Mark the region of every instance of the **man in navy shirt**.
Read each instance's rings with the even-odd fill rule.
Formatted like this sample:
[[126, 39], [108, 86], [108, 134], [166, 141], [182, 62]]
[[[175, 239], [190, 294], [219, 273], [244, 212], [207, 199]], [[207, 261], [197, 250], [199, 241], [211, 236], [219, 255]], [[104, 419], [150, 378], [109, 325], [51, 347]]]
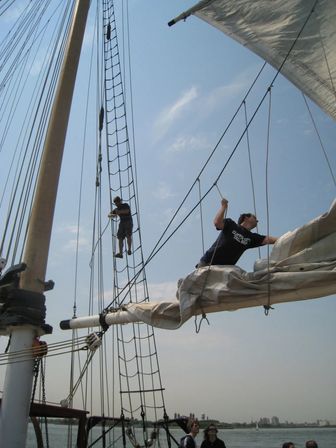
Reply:
[[251, 213], [244, 213], [239, 217], [238, 224], [229, 218], [224, 218], [228, 205], [228, 201], [224, 197], [221, 201], [221, 206], [214, 219], [214, 224], [217, 230], [220, 230], [220, 234], [214, 243], [205, 253], [196, 267], [200, 267], [212, 265], [235, 265], [238, 260], [245, 250], [268, 244], [274, 244], [278, 238], [258, 234], [250, 231], [257, 226], [258, 221], [255, 215]]
[[117, 207], [107, 216], [111, 217], [115, 216], [119, 216], [120, 220], [117, 235], [118, 240], [119, 244], [119, 252], [114, 255], [118, 258], [123, 258], [123, 250], [124, 240], [126, 237], [127, 245], [127, 251], [128, 255], [132, 254], [131, 248], [132, 246], [132, 235], [133, 223], [131, 211], [129, 206], [127, 203], [123, 203], [121, 197], [117, 196], [112, 200]]

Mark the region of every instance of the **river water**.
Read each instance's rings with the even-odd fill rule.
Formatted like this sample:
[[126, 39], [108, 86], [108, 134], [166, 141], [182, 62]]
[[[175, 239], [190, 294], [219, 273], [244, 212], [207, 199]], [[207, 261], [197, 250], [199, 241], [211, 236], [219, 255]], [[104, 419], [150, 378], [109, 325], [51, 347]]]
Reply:
[[[336, 428], [292, 428], [288, 429], [233, 429], [219, 430], [218, 437], [224, 440], [227, 448], [281, 448], [283, 443], [287, 441], [292, 441], [296, 448], [304, 448], [306, 440], [313, 439], [317, 441], [319, 448], [336, 448]], [[67, 448], [67, 427], [60, 425], [56, 425], [48, 424], [48, 439], [50, 448]], [[27, 448], [34, 448], [37, 446], [32, 429], [30, 426], [29, 430]], [[110, 443], [106, 440], [106, 447], [122, 448], [122, 444], [121, 439], [114, 444]], [[184, 435], [182, 431], [178, 429], [173, 429], [172, 434], [178, 440]], [[202, 431], [201, 431], [196, 440], [199, 448], [202, 440]], [[160, 439], [161, 444], [155, 447], [166, 448], [166, 443]], [[115, 431], [116, 438], [120, 437], [120, 430], [118, 427]], [[103, 443], [99, 442], [93, 446], [97, 448], [103, 447]], [[99, 429], [96, 429], [95, 437], [99, 436]], [[131, 443], [127, 443], [127, 446], [132, 447]], [[175, 444], [171, 444], [175, 448]], [[76, 443], [73, 443], [74, 448]]]

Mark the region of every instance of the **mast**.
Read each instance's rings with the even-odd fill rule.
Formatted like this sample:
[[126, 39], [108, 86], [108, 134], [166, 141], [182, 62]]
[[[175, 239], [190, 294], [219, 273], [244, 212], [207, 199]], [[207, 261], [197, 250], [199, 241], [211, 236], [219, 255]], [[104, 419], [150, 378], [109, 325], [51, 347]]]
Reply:
[[[67, 46], [45, 142], [42, 160], [32, 212], [30, 220], [26, 245], [23, 259], [26, 266], [25, 272], [21, 274], [19, 287], [12, 298], [22, 306], [28, 305], [38, 309], [40, 325], [33, 319], [29, 320], [29, 316], [22, 322], [11, 322], [7, 328], [7, 333], [11, 335], [10, 354], [22, 350], [31, 350], [34, 337], [44, 333], [43, 327], [45, 314], [44, 305], [45, 277], [57, 191], [68, 122], [80, 54], [90, 2], [89, 0], [76, 0], [72, 26], [69, 34]], [[17, 448], [25, 446], [33, 378], [33, 363], [34, 359], [32, 353], [22, 362], [9, 364], [7, 368], [1, 409], [0, 430], [0, 446], [6, 447]]]

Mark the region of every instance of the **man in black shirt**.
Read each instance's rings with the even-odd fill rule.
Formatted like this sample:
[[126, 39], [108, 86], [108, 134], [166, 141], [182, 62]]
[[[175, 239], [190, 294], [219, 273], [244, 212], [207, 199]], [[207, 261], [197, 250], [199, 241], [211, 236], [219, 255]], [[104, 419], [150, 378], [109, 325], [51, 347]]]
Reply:
[[221, 231], [216, 241], [205, 253], [196, 267], [200, 267], [212, 265], [235, 265], [238, 260], [245, 250], [268, 244], [274, 244], [278, 238], [258, 234], [250, 231], [256, 227], [258, 221], [255, 215], [251, 213], [244, 213], [239, 217], [238, 224], [229, 218], [224, 218], [228, 204], [227, 200], [223, 198], [221, 201], [221, 206], [214, 219], [214, 224], [217, 230]]
[[116, 208], [107, 216], [111, 217], [115, 216], [119, 216], [120, 220], [117, 235], [118, 240], [119, 244], [119, 253], [115, 253], [115, 257], [119, 258], [123, 258], [123, 244], [125, 237], [127, 241], [128, 255], [131, 255], [132, 239], [132, 234], [133, 224], [131, 212], [129, 205], [127, 203], [123, 203], [121, 198], [118, 196], [116, 196], [113, 201], [116, 206]]

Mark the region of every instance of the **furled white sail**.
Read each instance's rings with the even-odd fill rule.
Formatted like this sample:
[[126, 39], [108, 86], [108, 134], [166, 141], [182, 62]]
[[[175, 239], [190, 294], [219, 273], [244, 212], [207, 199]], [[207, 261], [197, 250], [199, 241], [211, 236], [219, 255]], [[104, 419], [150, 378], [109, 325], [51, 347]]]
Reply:
[[[192, 14], [206, 21], [251, 50], [272, 65], [275, 69], [279, 69], [286, 57], [288, 57], [280, 72], [284, 75], [331, 116], [336, 120], [336, 25], [336, 7], [335, 0], [252, 0], [203, 0], [171, 22], [171, 24]], [[302, 28], [302, 34], [297, 37]]]
[[[196, 315], [221, 311], [231, 311], [243, 308], [324, 297], [336, 293], [336, 199], [328, 212], [305, 225], [280, 237], [272, 250], [269, 262], [264, 260], [256, 263], [254, 271], [249, 273], [236, 266], [215, 266], [200, 268], [190, 274], [184, 279], [179, 281], [177, 300], [126, 305], [122, 309], [109, 314], [105, 318], [107, 324], [122, 323], [141, 321], [156, 327], [168, 329], [175, 329], [179, 327], [191, 317]], [[88, 318], [78, 318], [67, 322], [61, 328], [77, 328], [100, 325], [99, 315]]]

